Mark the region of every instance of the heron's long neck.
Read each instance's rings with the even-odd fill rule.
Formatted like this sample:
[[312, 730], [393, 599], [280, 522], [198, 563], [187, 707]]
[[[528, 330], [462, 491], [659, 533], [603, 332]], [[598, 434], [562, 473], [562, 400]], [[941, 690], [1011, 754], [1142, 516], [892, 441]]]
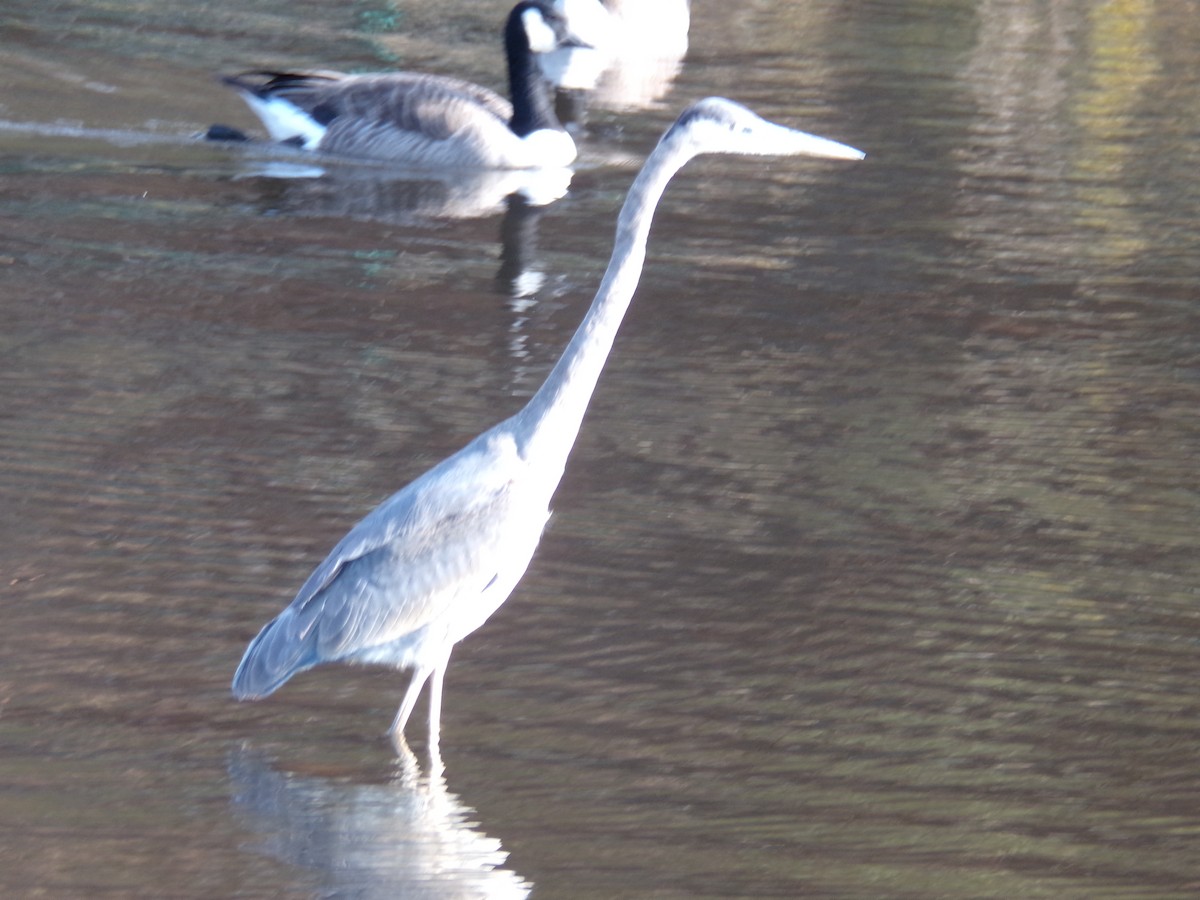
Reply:
[[641, 275], [652, 216], [669, 180], [692, 155], [676, 142], [664, 139], [650, 156], [632, 186], [619, 215], [613, 254], [596, 296], [561, 358], [527, 406], [513, 418], [515, 435], [525, 458], [548, 474], [561, 474], [599, 377]]

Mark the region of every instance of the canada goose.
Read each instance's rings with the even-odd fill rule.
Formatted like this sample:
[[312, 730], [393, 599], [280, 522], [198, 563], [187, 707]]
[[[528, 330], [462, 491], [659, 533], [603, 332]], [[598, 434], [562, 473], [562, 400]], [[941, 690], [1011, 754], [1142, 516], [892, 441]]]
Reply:
[[523, 0], [509, 13], [504, 32], [512, 103], [487, 88], [460, 79], [430, 74], [404, 72], [356, 75], [324, 71], [281, 72], [253, 71], [221, 79], [236, 89], [264, 124], [274, 140], [325, 153], [397, 162], [420, 167], [450, 167], [520, 169], [568, 166], [578, 155], [573, 141], [555, 115], [533, 55], [572, 43], [565, 18], [543, 0]]
[[652, 217], [669, 180], [690, 159], [700, 153], [805, 155], [858, 160], [864, 155], [853, 148], [767, 122], [729, 99], [709, 98], [686, 109], [653, 150], [631, 187], [619, 215], [613, 253], [594, 300], [557, 364], [525, 407], [431, 469], [385, 501], [352, 528], [308, 578], [293, 601], [252, 639], [234, 676], [231, 690], [239, 700], [268, 696], [296, 674], [327, 662], [374, 663], [412, 671], [411, 681], [390, 730], [398, 751], [402, 749], [404, 726], [425, 683], [430, 683], [429, 740], [432, 756], [438, 743], [443, 679], [453, 646], [483, 624], [515, 588], [531, 559], [549, 516], [549, 503], [557, 487], [591, 397], [641, 275]]

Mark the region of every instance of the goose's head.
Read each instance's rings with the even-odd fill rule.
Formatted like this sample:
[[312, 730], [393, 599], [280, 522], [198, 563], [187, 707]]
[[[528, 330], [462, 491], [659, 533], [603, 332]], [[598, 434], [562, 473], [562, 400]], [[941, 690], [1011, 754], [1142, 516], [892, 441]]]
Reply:
[[799, 155], [856, 160], [864, 158], [864, 153], [850, 146], [766, 121], [745, 107], [724, 98], [710, 97], [693, 104], [684, 111], [662, 139], [664, 143], [671, 141], [679, 142], [693, 154], [718, 153], [745, 155]]
[[571, 29], [565, 15], [551, 3], [543, 0], [523, 0], [511, 10], [506, 27], [506, 38], [508, 42], [522, 44], [532, 53], [548, 53], [562, 47], [584, 47], [588, 45], [579, 39]]

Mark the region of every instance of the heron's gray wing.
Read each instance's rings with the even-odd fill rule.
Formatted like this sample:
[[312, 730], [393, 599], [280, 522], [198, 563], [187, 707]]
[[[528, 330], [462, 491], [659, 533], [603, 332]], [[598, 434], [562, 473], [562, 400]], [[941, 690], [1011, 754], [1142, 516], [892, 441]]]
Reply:
[[340, 560], [309, 599], [302, 603], [301, 618], [312, 618], [316, 629], [316, 652], [322, 660], [338, 659], [395, 641], [425, 625], [463, 600], [468, 602], [482, 593], [505, 565], [503, 528], [509, 519], [513, 497], [507, 485], [496, 485], [485, 494], [474, 496], [469, 506], [413, 517], [388, 530], [389, 536], [379, 542], [371, 540]]
[[[517, 485], [529, 477], [528, 465], [518, 452], [514, 440], [497, 426], [399, 491], [360, 521], [310, 575], [291, 604], [261, 630], [248, 648], [232, 682], [235, 695], [243, 699], [268, 695], [295, 674], [320, 663], [350, 657], [371, 658], [371, 650], [391, 644], [443, 615], [455, 616], [456, 609], [469, 614], [472, 605], [498, 575], [528, 561], [529, 540], [536, 540], [545, 521], [545, 505], [539, 517], [534, 508], [542, 503], [521, 495]], [[401, 662], [378, 655], [377, 661]]]
[[360, 521], [309, 577], [290, 606], [298, 640], [316, 639], [315, 650], [320, 661], [334, 659], [397, 639], [425, 625], [459, 598], [480, 594], [505, 566], [508, 531], [519, 524], [513, 485], [524, 465], [509, 442], [479, 439], [402, 489]]
[[[242, 700], [269, 695], [296, 673], [321, 663], [366, 654], [411, 634], [441, 613], [452, 613], [457, 603], [479, 597], [504, 563], [500, 530], [512, 493], [502, 482], [473, 491], [468, 505], [451, 506], [438, 484], [421, 485], [419, 479], [378, 507], [350, 531], [310, 576], [293, 602], [259, 632], [248, 648], [233, 679], [233, 693]], [[403, 664], [403, 660], [382, 652], [375, 661]]]

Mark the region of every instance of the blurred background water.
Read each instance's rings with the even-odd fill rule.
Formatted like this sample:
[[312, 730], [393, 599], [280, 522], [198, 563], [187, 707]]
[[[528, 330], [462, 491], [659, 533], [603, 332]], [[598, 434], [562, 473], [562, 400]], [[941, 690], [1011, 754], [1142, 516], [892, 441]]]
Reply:
[[[564, 199], [534, 211], [505, 200], [505, 189], [342, 164], [305, 172], [303, 159], [194, 139], [213, 121], [262, 132], [214, 75], [257, 67], [433, 70], [501, 87], [503, 2], [16, 0], [0, 13], [0, 569], [0, 892], [7, 896], [697, 897], [1187, 897], [1200, 890], [1200, 595], [1200, 318], [1199, 314], [1200, 8], [1193, 0], [692, 3], [686, 58], [631, 99], [597, 92], [576, 129], [582, 155]], [[644, 279], [591, 408], [538, 555], [510, 603], [457, 651], [447, 679], [442, 778], [394, 759], [384, 735], [405, 681], [394, 672], [330, 668], [300, 677], [265, 703], [235, 705], [227, 685], [245, 645], [349, 526], [383, 497], [523, 402], [548, 371], [587, 306], [608, 257], [615, 213], [641, 159], [686, 102], [718, 92], [771, 118], [864, 148], [866, 162], [700, 159], [670, 187], [655, 225]]]

